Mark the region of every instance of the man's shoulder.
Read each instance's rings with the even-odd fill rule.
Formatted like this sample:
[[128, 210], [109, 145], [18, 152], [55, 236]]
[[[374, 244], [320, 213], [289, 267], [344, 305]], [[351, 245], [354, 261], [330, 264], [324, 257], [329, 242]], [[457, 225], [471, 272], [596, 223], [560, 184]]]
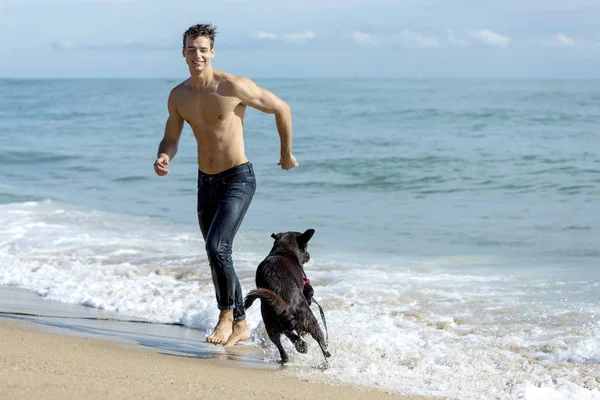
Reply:
[[168, 98], [169, 98], [169, 102], [173, 102], [173, 103], [177, 102], [185, 95], [186, 89], [189, 79], [186, 79], [175, 86], [170, 90]]
[[234, 95], [251, 87], [255, 83], [249, 78], [244, 76], [231, 74], [224, 72], [220, 72], [220, 76], [219, 91], [223, 93]]
[[184, 91], [187, 86], [188, 82], [190, 79], [189, 78], [181, 82], [175, 86], [170, 90], [170, 93], [171, 95], [178, 94]]
[[215, 71], [215, 75], [221, 83], [237, 84], [246, 82], [250, 81], [250, 79], [244, 76], [240, 75], [238, 75], [218, 70], [220, 71]]

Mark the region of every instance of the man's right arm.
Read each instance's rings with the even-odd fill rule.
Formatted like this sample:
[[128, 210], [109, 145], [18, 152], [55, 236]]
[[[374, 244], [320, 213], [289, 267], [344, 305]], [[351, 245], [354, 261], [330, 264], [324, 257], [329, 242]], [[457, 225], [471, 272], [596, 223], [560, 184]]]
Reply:
[[162, 140], [159, 145], [157, 153], [157, 160], [155, 161], [154, 168], [158, 176], [163, 176], [169, 173], [166, 167], [175, 156], [178, 149], [178, 145], [182, 132], [184, 121], [177, 110], [175, 102], [176, 89], [173, 89], [169, 95], [168, 102], [168, 118], [166, 122], [164, 135]]

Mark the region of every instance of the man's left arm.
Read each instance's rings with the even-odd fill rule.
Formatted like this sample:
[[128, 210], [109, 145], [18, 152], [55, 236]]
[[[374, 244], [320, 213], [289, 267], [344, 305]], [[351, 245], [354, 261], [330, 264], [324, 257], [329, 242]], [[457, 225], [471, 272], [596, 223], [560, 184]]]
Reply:
[[252, 80], [242, 77], [238, 77], [231, 81], [231, 85], [234, 95], [240, 99], [241, 103], [266, 113], [275, 115], [277, 129], [280, 137], [280, 160], [278, 164], [284, 169], [288, 170], [297, 167], [299, 164], [292, 153], [292, 120], [290, 107], [287, 103], [271, 92], [255, 84]]

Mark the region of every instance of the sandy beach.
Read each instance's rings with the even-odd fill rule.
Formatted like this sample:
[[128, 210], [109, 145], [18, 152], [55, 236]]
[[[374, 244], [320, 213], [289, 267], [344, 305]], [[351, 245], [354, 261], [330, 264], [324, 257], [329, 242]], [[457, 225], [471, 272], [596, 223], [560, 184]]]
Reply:
[[113, 320], [104, 311], [36, 299], [36, 294], [18, 289], [0, 287], [1, 310], [0, 319], [0, 399], [177, 399], [181, 398], [210, 399], [229, 399], [233, 398], [262, 399], [422, 399], [415, 397], [395, 395], [381, 391], [300, 381], [283, 376], [280, 365], [260, 360], [259, 349], [241, 345], [229, 350], [203, 343], [199, 332], [183, 328]]

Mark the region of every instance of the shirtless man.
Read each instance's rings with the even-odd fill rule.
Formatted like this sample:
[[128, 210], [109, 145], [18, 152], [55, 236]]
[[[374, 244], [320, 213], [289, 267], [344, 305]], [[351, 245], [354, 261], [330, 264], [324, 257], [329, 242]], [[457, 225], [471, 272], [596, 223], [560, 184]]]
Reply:
[[198, 200], [197, 207], [198, 219], [210, 266], [220, 315], [216, 327], [207, 338], [208, 342], [228, 346], [249, 339], [250, 333], [245, 318], [242, 290], [232, 262], [232, 250], [233, 240], [256, 191], [256, 180], [252, 165], [245, 156], [243, 133], [243, 118], [247, 106], [275, 115], [276, 125], [280, 138], [280, 159], [278, 163], [283, 170], [291, 170], [299, 165], [292, 153], [292, 124], [290, 108], [285, 102], [267, 90], [258, 86], [248, 78], [232, 75], [212, 68], [211, 61], [215, 54], [214, 46], [215, 26], [209, 25], [193, 25], [184, 33], [182, 53], [190, 70], [190, 77], [171, 90], [168, 99], [168, 117], [163, 138], [159, 145], [154, 170], [157, 175], [164, 176], [169, 173], [167, 166], [176, 154], [184, 122], [188, 123], [194, 134], [197, 144], [198, 184]]

